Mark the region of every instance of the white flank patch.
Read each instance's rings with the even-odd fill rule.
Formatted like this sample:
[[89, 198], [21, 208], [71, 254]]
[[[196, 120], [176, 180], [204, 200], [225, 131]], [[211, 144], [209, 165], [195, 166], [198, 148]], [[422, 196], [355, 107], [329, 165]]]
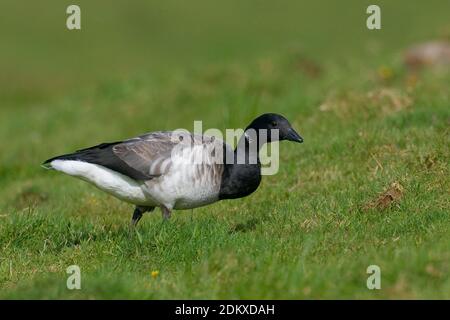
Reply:
[[152, 205], [153, 201], [147, 197], [142, 188], [142, 184], [126, 176], [99, 165], [86, 162], [70, 160], [55, 160], [50, 163], [52, 168], [72, 176], [74, 176], [91, 183], [100, 189], [118, 198], [127, 202], [139, 205]]

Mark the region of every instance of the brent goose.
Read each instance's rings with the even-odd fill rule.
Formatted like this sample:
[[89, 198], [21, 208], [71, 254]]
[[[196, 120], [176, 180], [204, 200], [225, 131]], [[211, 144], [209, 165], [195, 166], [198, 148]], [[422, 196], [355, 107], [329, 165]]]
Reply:
[[[226, 143], [213, 137], [188, 133], [189, 132], [164, 131], [148, 133], [128, 140], [101, 144], [72, 153], [51, 158], [43, 163], [44, 168], [60, 171], [91, 183], [100, 189], [120, 199], [136, 206], [132, 218], [132, 225], [135, 226], [145, 212], [153, 211], [156, 206], [160, 207], [164, 218], [169, 218], [173, 209], [189, 209], [203, 206], [224, 199], [231, 199], [245, 197], [257, 189], [261, 180], [261, 164], [259, 160], [259, 149], [266, 142], [288, 140], [302, 143], [303, 139], [283, 116], [269, 112], [258, 117], [247, 127], [234, 150]], [[200, 155], [201, 161], [197, 161]]]

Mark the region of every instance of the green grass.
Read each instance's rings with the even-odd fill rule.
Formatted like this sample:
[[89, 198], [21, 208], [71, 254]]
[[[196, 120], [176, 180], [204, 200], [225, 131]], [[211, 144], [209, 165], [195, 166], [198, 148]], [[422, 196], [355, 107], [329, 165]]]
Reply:
[[[295, 35], [285, 35], [284, 48], [261, 51], [261, 45], [243, 45], [248, 55], [235, 55], [242, 42], [237, 41], [224, 53], [200, 65], [195, 61], [200, 53], [190, 51], [191, 63], [151, 72], [130, 67], [128, 76], [118, 77], [97, 66], [101, 81], [82, 70], [78, 76], [87, 82], [75, 88], [52, 85], [52, 81], [25, 85], [25, 89], [12, 82], [10, 91], [1, 93], [0, 124], [0, 256], [0, 298], [95, 298], [175, 299], [180, 298], [285, 298], [289, 299], [318, 298], [401, 298], [450, 298], [449, 176], [450, 72], [428, 69], [412, 77], [402, 65], [401, 54], [405, 46], [395, 28], [384, 30], [378, 38], [366, 31], [369, 40], [349, 41], [345, 57], [329, 54], [343, 44], [326, 43], [322, 25], [317, 32], [317, 42], [310, 34], [305, 41], [312, 44], [309, 51], [295, 46]], [[164, 222], [159, 211], [144, 216], [135, 232], [128, 229], [133, 208], [78, 180], [42, 169], [39, 164], [49, 157], [98, 143], [131, 137], [144, 132], [182, 128], [193, 130], [193, 120], [202, 120], [204, 128], [236, 128], [245, 126], [253, 117], [264, 112], [283, 113], [306, 140], [302, 145], [285, 142], [280, 144], [280, 169], [277, 175], [265, 177], [258, 191], [248, 198], [221, 202], [191, 211], [175, 211], [170, 221]], [[446, 24], [430, 11], [407, 36], [412, 42], [432, 37]], [[403, 187], [402, 197], [387, 208], [367, 208], [395, 181]], [[82, 274], [82, 290], [66, 289], [66, 267], [79, 264]], [[368, 290], [366, 268], [374, 264], [382, 268], [382, 290]], [[365, 48], [375, 41], [381, 49], [374, 54]], [[380, 67], [389, 70], [388, 76], [380, 76]], [[365, 39], [360, 29], [355, 32], [357, 39]], [[150, 275], [155, 269], [160, 273], [155, 279]], [[328, 28], [339, 21], [338, 13]], [[254, 42], [264, 43], [262, 34]], [[196, 44], [202, 46], [202, 32]], [[55, 65], [63, 67], [64, 63], [56, 60]], [[35, 68], [47, 68], [39, 62]], [[400, 18], [400, 6], [395, 9]]]

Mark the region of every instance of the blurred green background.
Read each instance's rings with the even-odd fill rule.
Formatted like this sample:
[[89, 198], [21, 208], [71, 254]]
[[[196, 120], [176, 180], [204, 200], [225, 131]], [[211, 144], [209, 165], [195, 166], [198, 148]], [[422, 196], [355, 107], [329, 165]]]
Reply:
[[[0, 87], [2, 100], [11, 95], [16, 99], [30, 98], [30, 103], [54, 94], [63, 94], [69, 90], [98, 83], [102, 80], [116, 78], [126, 79], [132, 73], [165, 73], [187, 66], [239, 61], [244, 63], [268, 54], [283, 52], [298, 47], [307, 54], [320, 60], [344, 61], [349, 55], [354, 60], [376, 60], [388, 53], [394, 53], [415, 41], [449, 35], [449, 2], [445, 0], [417, 1], [376, 1], [382, 8], [382, 31], [370, 31], [365, 27], [366, 7], [374, 1], [358, 0], [335, 1], [331, 0], [309, 1], [282, 0], [278, 1], [249, 0], [209, 1], [205, 0], [181, 1], [148, 1], [132, 0], [128, 1], [80, 0], [75, 2], [62, 0], [48, 1], [2, 0], [0, 6], [1, 13], [0, 26]], [[82, 12], [82, 31], [70, 31], [66, 29], [66, 7], [73, 3], [79, 4]]]

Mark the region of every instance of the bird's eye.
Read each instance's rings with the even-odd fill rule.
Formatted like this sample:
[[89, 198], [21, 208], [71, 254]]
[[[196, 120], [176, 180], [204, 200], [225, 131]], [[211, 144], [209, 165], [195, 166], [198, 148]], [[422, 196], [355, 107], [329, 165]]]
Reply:
[[277, 122], [276, 121], [272, 121], [271, 124], [274, 128], [275, 127], [277, 126]]

